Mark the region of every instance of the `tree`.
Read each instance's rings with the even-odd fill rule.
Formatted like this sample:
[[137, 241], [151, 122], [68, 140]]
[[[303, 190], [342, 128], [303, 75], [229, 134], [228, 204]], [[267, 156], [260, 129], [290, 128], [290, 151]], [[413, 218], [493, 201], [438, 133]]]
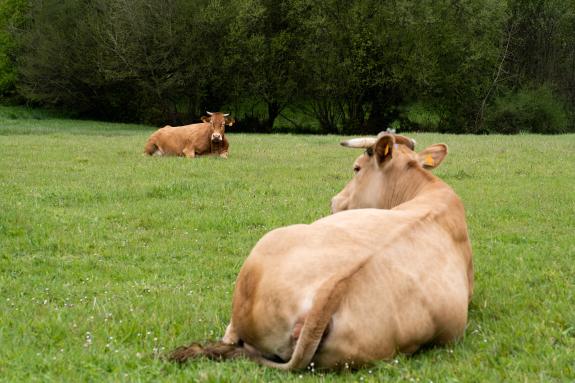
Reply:
[[[109, 76], [102, 66], [102, 61], [106, 56], [99, 45], [96, 36], [91, 29], [94, 21], [90, 18], [102, 13], [103, 2], [88, 3], [80, 0], [69, 0], [63, 1], [45, 0], [32, 2], [28, 28], [18, 35], [19, 47], [18, 69], [21, 75], [21, 80], [18, 87], [20, 93], [33, 102], [60, 107], [95, 118], [132, 120], [137, 118], [138, 110], [138, 102], [135, 84], [124, 77]], [[122, 113], [124, 118], [118, 118]]]
[[506, 70], [513, 74], [512, 87], [516, 89], [526, 86], [541, 86], [546, 84], [550, 85], [569, 102], [571, 109], [575, 109], [575, 1], [549, 0], [509, 0], [509, 14], [508, 25], [515, 25], [516, 31], [512, 47], [512, 59], [507, 65]]
[[[329, 121], [341, 121], [341, 129], [330, 126], [330, 131], [375, 133], [383, 130], [392, 123], [401, 121], [404, 128], [424, 129], [423, 125], [411, 126], [409, 109], [414, 105], [420, 110], [427, 110], [442, 121], [437, 124], [446, 130], [455, 129], [469, 129], [471, 119], [488, 83], [498, 51], [500, 24], [503, 20], [504, 10], [498, 1], [429, 1], [417, 2], [402, 0], [389, 3], [368, 0], [352, 1], [331, 0], [313, 3], [310, 19], [306, 22], [306, 34], [312, 36], [303, 51], [305, 66], [310, 74], [307, 82], [312, 106], [318, 119]], [[339, 112], [335, 112], [334, 105], [339, 105]]]
[[[297, 108], [318, 120], [323, 133], [374, 134], [392, 125], [404, 129], [478, 133], [498, 130], [494, 123], [536, 101], [527, 98], [545, 94], [545, 102], [537, 107], [549, 114], [559, 112], [566, 99], [572, 115], [575, 111], [575, 0], [396, 0], [388, 3], [375, 0], [200, 0], [191, 2], [186, 0], [3, 0], [0, 9], [0, 93], [14, 86], [28, 100], [43, 105], [55, 105], [86, 116], [114, 120], [179, 123], [192, 121], [207, 110], [229, 108], [244, 123], [251, 119], [253, 130], [271, 131], [276, 120], [288, 108]], [[564, 130], [558, 122], [554, 131]], [[559, 114], [555, 121], [565, 121]]]
[[233, 22], [227, 39], [228, 53], [228, 66], [233, 73], [232, 84], [236, 85], [235, 94], [239, 96], [260, 100], [266, 105], [267, 117], [265, 124], [267, 130], [271, 130], [275, 120], [286, 106], [297, 97], [299, 86], [299, 63], [297, 59], [297, 54], [303, 37], [300, 32], [298, 10], [290, 1], [254, 0], [237, 0], [237, 15]]
[[22, 27], [25, 21], [25, 16], [27, 9], [28, 2], [25, 0], [3, 0], [0, 4], [0, 97], [14, 94], [17, 77], [15, 61], [15, 57], [17, 45], [13, 35], [16, 30]]
[[99, 0], [88, 2], [80, 0], [45, 0], [33, 2], [30, 16], [33, 21], [29, 28], [20, 35], [21, 47], [19, 66], [22, 77], [20, 91], [30, 100], [63, 107], [91, 117], [116, 120], [159, 122], [178, 112], [178, 106], [188, 97], [188, 113], [194, 113], [199, 109], [208, 71], [201, 71], [207, 47], [194, 45], [199, 39], [199, 7], [205, 4], [198, 2], [191, 4], [182, 0], [170, 0], [159, 2], [151, 0], [119, 1]]

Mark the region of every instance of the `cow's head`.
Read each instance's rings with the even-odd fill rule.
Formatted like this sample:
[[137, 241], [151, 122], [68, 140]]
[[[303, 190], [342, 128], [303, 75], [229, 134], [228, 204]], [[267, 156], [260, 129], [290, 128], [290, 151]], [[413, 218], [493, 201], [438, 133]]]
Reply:
[[383, 132], [374, 138], [357, 138], [342, 142], [343, 146], [355, 148], [364, 148], [365, 152], [356, 159], [353, 168], [355, 175], [351, 181], [332, 199], [331, 210], [335, 213], [343, 210], [363, 208], [382, 208], [389, 209], [415, 197], [425, 183], [429, 181], [434, 177], [426, 169], [436, 168], [443, 160], [447, 154], [447, 146], [443, 144], [435, 144], [418, 153], [414, 152], [415, 146], [415, 141], [404, 136]]
[[204, 116], [200, 119], [205, 123], [209, 123], [212, 129], [211, 132], [211, 141], [214, 143], [219, 143], [223, 141], [225, 132], [225, 125], [231, 126], [235, 123], [234, 119], [229, 117], [229, 114], [225, 114], [218, 112], [207, 112], [209, 116]]

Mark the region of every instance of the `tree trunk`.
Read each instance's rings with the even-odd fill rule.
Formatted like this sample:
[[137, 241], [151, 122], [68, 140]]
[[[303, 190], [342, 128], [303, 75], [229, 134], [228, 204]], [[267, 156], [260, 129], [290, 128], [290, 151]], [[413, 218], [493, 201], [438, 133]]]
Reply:
[[281, 111], [281, 107], [278, 102], [273, 101], [267, 103], [268, 113], [268, 118], [266, 124], [266, 128], [268, 132], [272, 132], [274, 123], [276, 119], [279, 115]]

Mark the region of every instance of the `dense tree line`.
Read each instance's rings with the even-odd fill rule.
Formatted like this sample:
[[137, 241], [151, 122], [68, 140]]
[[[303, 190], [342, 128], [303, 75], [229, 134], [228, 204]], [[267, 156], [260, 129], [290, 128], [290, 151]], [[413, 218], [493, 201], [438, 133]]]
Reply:
[[[398, 0], [386, 2], [375, 0], [40, 0], [4, 0], [0, 5], [0, 93], [6, 99], [61, 108], [86, 117], [120, 121], [185, 123], [196, 119], [207, 109], [232, 111], [244, 130], [271, 131], [278, 117], [308, 116], [307, 121], [316, 121], [320, 133], [375, 133], [389, 126], [409, 130], [469, 133], [534, 131], [548, 133], [574, 131], [575, 91], [575, 0]], [[293, 130], [310, 129], [294, 119]]]

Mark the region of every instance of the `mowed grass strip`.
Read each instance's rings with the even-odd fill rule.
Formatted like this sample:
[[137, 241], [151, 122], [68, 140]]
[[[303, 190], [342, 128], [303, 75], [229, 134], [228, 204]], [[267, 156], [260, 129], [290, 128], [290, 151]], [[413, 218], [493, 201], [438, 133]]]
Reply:
[[356, 372], [332, 373], [320, 372], [282, 373], [242, 360], [225, 363], [198, 361], [179, 367], [159, 359], [174, 347], [196, 340], [220, 338], [229, 319], [234, 280], [249, 251], [261, 236], [276, 227], [297, 223], [309, 223], [329, 213], [329, 201], [352, 176], [352, 164], [359, 151], [339, 147], [340, 136], [237, 135], [229, 128], [230, 159], [149, 158], [142, 154], [145, 141], [153, 129], [141, 126], [26, 117], [0, 119], [0, 381], [27, 381], [399, 381], [432, 382], [535, 381], [573, 381], [575, 377], [575, 135], [470, 136], [414, 134], [419, 149], [436, 142], [448, 143], [451, 152], [436, 174], [453, 186], [465, 203], [474, 252], [476, 284], [466, 335], [460, 342], [446, 347], [430, 348], [411, 357], [402, 356]]

